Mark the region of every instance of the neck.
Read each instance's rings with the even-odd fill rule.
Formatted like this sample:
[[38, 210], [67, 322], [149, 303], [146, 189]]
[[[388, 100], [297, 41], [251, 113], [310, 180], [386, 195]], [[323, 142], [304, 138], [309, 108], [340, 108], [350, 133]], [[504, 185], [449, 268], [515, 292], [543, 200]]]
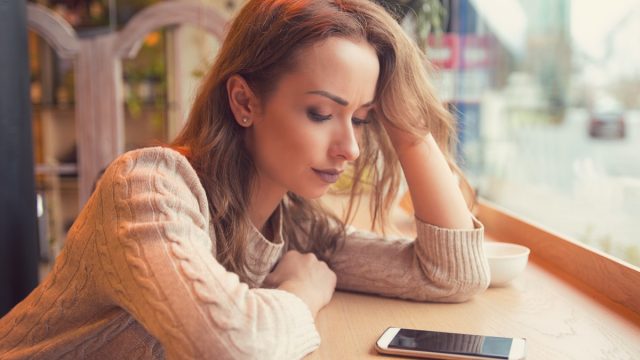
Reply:
[[261, 233], [265, 234], [265, 225], [267, 221], [276, 209], [286, 193], [286, 189], [280, 188], [276, 186], [271, 186], [266, 182], [261, 180], [259, 175], [252, 193], [248, 210], [250, 219], [253, 224]]

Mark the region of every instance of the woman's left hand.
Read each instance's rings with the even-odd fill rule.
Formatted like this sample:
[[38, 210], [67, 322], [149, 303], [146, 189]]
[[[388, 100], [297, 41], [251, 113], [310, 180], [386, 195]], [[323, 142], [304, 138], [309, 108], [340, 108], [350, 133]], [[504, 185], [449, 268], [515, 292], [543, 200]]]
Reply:
[[418, 135], [410, 133], [405, 130], [399, 128], [387, 120], [383, 122], [383, 126], [394, 148], [398, 154], [416, 145], [423, 141], [425, 136], [429, 134], [427, 133], [421, 137]]

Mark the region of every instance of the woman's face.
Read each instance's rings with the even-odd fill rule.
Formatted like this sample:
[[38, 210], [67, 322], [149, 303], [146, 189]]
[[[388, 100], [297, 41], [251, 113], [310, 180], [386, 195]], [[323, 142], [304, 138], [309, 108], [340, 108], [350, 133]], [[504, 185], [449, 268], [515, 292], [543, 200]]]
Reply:
[[296, 67], [282, 77], [258, 114], [252, 115], [253, 126], [248, 129], [248, 144], [258, 170], [258, 182], [260, 191], [268, 191], [281, 196], [288, 190], [306, 198], [317, 198], [324, 194], [337, 179], [348, 163], [355, 160], [359, 155], [358, 139], [366, 123], [368, 111], [372, 108], [379, 71], [379, 63], [374, 49], [367, 43], [333, 37], [305, 49], [298, 54]]

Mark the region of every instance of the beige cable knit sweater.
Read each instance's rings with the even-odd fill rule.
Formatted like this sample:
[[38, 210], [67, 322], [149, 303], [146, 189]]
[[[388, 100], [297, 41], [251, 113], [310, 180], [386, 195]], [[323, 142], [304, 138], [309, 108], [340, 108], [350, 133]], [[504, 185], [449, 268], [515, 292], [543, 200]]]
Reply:
[[[148, 148], [125, 153], [110, 166], [70, 231], [65, 246], [49, 276], [24, 300], [0, 320], [0, 359], [246, 359], [297, 359], [316, 349], [321, 341], [311, 314], [303, 300], [282, 290], [251, 287], [239, 281], [237, 275], [226, 271], [215, 259], [215, 238], [211, 230], [206, 194], [194, 170], [182, 155], [168, 148]], [[384, 239], [370, 233], [349, 231], [343, 247], [332, 258], [329, 265], [337, 274], [339, 288], [423, 301], [463, 301], [488, 286], [488, 268], [482, 247], [483, 228], [476, 220], [476, 230], [447, 230], [417, 221], [417, 241]], [[275, 214], [275, 238], [269, 241], [256, 230], [250, 239], [250, 255], [261, 263], [253, 279], [258, 286], [284, 253], [279, 214]]]

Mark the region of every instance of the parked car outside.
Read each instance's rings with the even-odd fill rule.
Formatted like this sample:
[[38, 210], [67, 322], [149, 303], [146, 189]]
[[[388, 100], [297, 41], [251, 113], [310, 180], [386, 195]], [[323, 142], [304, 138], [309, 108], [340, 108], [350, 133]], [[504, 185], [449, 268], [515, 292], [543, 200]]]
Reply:
[[626, 132], [626, 128], [624, 112], [624, 108], [616, 102], [612, 100], [607, 101], [602, 101], [593, 107], [590, 113], [589, 126], [588, 128], [589, 136], [593, 138], [610, 139], [621, 139], [625, 138]]

